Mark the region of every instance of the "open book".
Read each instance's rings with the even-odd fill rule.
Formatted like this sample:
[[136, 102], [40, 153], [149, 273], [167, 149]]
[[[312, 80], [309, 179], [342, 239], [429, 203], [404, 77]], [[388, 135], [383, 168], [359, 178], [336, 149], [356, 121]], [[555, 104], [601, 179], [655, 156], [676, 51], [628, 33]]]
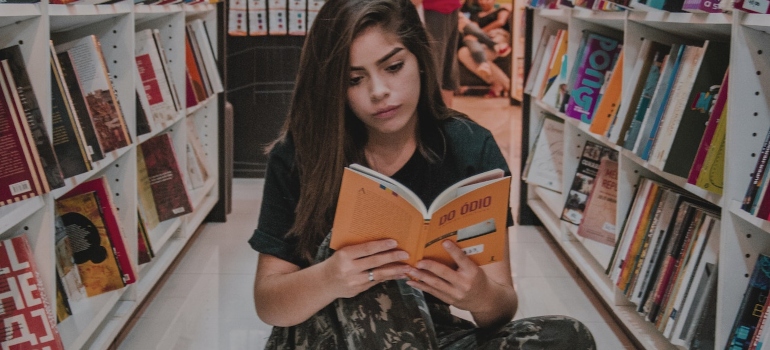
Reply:
[[430, 259], [452, 266], [457, 265], [440, 243], [445, 240], [453, 240], [476, 264], [481, 265], [502, 260], [506, 242], [510, 189], [510, 176], [504, 176], [504, 172], [498, 168], [465, 179], [444, 190], [427, 208], [415, 193], [391, 178], [358, 164], [353, 164], [344, 171], [332, 232], [331, 248], [336, 250], [346, 246], [387, 238], [396, 239], [399, 248], [411, 254], [407, 264], [413, 265], [423, 259]]

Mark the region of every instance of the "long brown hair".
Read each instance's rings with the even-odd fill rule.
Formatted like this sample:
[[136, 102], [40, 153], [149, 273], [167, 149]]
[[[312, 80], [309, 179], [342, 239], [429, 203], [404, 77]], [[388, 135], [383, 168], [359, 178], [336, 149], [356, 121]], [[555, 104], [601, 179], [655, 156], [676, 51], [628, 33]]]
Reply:
[[379, 25], [387, 32], [395, 33], [407, 49], [417, 57], [421, 76], [421, 87], [418, 105], [418, 149], [429, 158], [434, 158], [419, 140], [428, 132], [436, 132], [439, 120], [448, 118], [452, 114], [443, 102], [428, 36], [410, 0], [329, 0], [324, 4], [307, 36], [300, 59], [300, 66], [289, 112], [280, 136], [273, 144], [283, 142], [290, 137], [295, 145], [295, 162], [300, 184], [300, 195], [295, 213], [295, 221], [288, 235], [298, 240], [296, 253], [303, 260], [311, 262], [318, 246], [331, 228], [344, 167], [352, 163], [367, 164], [363, 152], [367, 137], [366, 128], [348, 107], [346, 99], [350, 73], [349, 58], [351, 43], [366, 28]]

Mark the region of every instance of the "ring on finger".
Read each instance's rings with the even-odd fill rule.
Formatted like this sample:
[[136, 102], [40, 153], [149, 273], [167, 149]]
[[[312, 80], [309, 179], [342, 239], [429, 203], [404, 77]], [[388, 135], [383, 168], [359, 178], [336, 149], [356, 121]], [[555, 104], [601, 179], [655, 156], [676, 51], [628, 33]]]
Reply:
[[375, 281], [374, 276], [374, 274], [373, 269], [369, 269], [368, 272], [368, 280], [371, 282]]

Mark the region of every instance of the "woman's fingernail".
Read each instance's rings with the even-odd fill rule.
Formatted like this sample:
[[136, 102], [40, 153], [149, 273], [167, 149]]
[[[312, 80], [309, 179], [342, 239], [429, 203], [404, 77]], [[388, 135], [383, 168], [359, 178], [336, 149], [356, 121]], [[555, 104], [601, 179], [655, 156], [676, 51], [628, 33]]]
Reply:
[[403, 260], [405, 260], [409, 258], [409, 254], [405, 252], [402, 251], [397, 254], [398, 259]]

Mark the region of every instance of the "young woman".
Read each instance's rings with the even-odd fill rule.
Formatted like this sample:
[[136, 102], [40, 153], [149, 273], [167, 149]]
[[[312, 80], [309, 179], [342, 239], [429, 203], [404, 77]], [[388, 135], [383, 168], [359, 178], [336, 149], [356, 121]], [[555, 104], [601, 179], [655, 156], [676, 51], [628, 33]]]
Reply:
[[[461, 179], [493, 168], [509, 169], [490, 133], [444, 105], [426, 33], [410, 0], [328, 0], [319, 13], [305, 43], [291, 107], [281, 136], [271, 146], [259, 222], [249, 244], [260, 253], [254, 287], [254, 300], [259, 318], [275, 327], [267, 344], [270, 349], [320, 349], [441, 348], [470, 349], [491, 346], [515, 349], [530, 345], [569, 349], [593, 348], [593, 339], [582, 323], [563, 317], [547, 317], [510, 322], [518, 306], [507, 253], [503, 261], [478, 267], [449, 240], [443, 244], [459, 266], [455, 269], [426, 259], [412, 266], [402, 263], [408, 255], [389, 240], [374, 241], [331, 251], [327, 244], [344, 167], [357, 162], [389, 176], [411, 188], [424, 202], [430, 203], [440, 191]], [[475, 324], [451, 315], [449, 304], [471, 313]]]

